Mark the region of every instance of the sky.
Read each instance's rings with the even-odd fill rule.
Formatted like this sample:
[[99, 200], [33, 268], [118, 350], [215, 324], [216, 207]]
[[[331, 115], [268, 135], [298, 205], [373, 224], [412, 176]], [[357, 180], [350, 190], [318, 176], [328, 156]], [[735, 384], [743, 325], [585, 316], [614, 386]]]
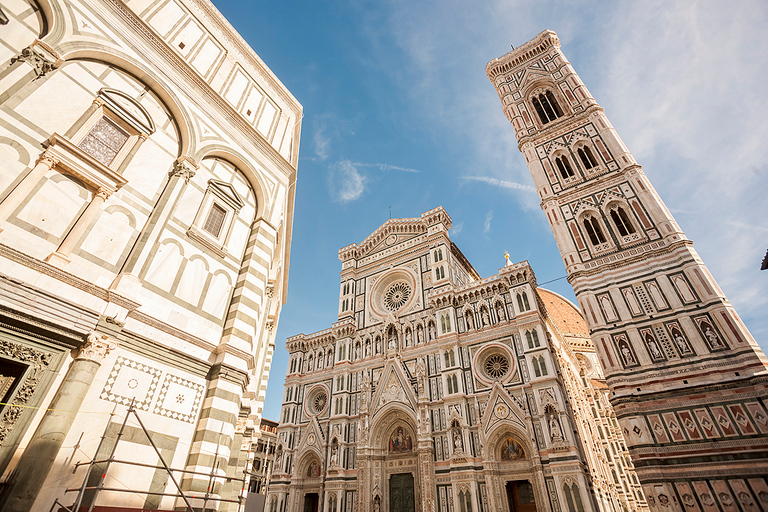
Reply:
[[768, 272], [758, 270], [768, 247], [768, 95], [768, 3], [763, 1], [716, 2], [690, 1], [547, 2], [432, 0], [346, 0], [310, 1], [214, 0], [215, 4], [304, 107], [287, 300], [280, 317], [264, 417], [278, 419], [287, 364], [286, 337], [328, 329], [337, 319], [341, 247], [361, 241], [389, 218], [414, 217], [442, 205], [454, 221], [450, 235], [483, 278], [497, 273], [508, 250], [512, 261], [529, 260], [539, 284], [574, 300], [560, 257], [514, 135], [484, 69], [487, 62], [534, 38], [542, 29], [556, 30], [565, 54], [629, 148], [758, 342], [768, 350]]

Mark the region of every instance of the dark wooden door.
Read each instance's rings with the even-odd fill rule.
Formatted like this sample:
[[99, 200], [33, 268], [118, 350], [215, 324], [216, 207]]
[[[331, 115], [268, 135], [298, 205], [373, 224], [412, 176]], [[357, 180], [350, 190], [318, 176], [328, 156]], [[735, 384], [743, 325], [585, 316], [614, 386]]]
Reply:
[[305, 495], [304, 508], [304, 512], [318, 512], [319, 499], [319, 495], [316, 493], [309, 493]]
[[511, 512], [536, 512], [536, 507], [534, 497], [533, 488], [530, 482], [524, 481], [511, 481], [506, 484], [507, 495], [509, 506]]
[[390, 512], [415, 512], [415, 504], [414, 481], [412, 473], [400, 474], [392, 475], [390, 479]]

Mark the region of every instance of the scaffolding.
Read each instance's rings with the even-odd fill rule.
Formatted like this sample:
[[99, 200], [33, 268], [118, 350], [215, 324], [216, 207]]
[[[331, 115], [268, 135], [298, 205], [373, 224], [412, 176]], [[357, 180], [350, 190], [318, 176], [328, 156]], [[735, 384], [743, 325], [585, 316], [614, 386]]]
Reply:
[[[65, 493], [77, 492], [75, 500], [71, 506], [66, 506], [57, 498], [52, 505], [49, 512], [59, 511], [74, 512], [80, 512], [83, 501], [88, 491], [93, 492], [87, 512], [93, 512], [100, 492], [124, 492], [150, 496], [174, 497], [183, 499], [187, 512], [205, 511], [209, 502], [217, 502], [238, 503], [237, 511], [240, 512], [245, 500], [243, 495], [246, 479], [216, 474], [219, 467], [218, 442], [214, 460], [215, 462], [209, 473], [173, 468], [168, 465], [144, 424], [137, 411], [132, 400], [126, 413], [114, 444], [108, 458], [96, 460], [106, 440], [109, 427], [115, 414], [114, 409], [108, 421], [93, 458], [88, 461], [75, 464], [75, 471], [82, 466], [88, 466], [82, 485], [78, 487], [65, 489]], [[124, 488], [109, 487], [105, 485], [107, 473], [111, 464], [123, 464], [138, 467], [165, 470], [178, 492], [173, 493]], [[119, 459], [115, 457], [117, 449], [131, 414], [135, 418], [155, 452], [161, 464], [157, 465]], [[198, 475], [208, 477], [208, 486], [204, 495], [190, 496], [183, 491], [174, 473], [192, 475]], [[241, 489], [237, 499], [229, 499], [216, 496], [212, 492], [218, 480], [223, 480], [227, 482], [241, 482]], [[93, 469], [97, 464], [105, 464], [104, 468], [96, 485], [88, 485]], [[202, 500], [202, 506], [199, 510], [193, 508], [190, 499]]]

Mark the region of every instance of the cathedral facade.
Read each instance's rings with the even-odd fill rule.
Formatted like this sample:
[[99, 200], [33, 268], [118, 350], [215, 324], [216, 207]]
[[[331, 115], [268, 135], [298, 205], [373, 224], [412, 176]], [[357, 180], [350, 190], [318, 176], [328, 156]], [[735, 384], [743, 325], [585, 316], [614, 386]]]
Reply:
[[648, 510], [608, 397], [608, 391], [584, 321], [577, 308], [561, 296], [537, 287], [535, 276], [528, 262], [506, 263], [495, 275], [482, 279], [450, 238], [451, 219], [441, 207], [413, 219], [390, 219], [359, 245], [355, 243], [338, 251], [342, 266], [337, 322], [325, 330], [309, 335], [300, 334], [287, 339], [289, 358], [274, 466], [267, 502], [269, 512], [372, 512], [391, 511], [478, 512], [553, 510], [573, 512]]
[[[208, 0], [3, 0], [0, 31], [0, 401], [0, 508], [9, 511], [50, 510], [53, 502], [152, 510], [200, 507], [236, 510], [241, 493], [243, 472], [252, 433], [258, 430], [274, 344], [274, 332], [286, 290], [302, 107]], [[93, 468], [79, 463], [112, 458], [144, 466], [98, 463]], [[143, 422], [125, 421], [129, 406]], [[176, 470], [170, 478], [164, 464]]]
[[637, 163], [563, 53], [555, 32], [545, 30], [534, 39], [486, 65], [486, 72], [497, 91], [505, 114], [511, 123], [532, 176], [589, 331], [610, 392], [610, 398], [651, 510], [715, 511], [719, 510], [768, 511], [768, 360]]

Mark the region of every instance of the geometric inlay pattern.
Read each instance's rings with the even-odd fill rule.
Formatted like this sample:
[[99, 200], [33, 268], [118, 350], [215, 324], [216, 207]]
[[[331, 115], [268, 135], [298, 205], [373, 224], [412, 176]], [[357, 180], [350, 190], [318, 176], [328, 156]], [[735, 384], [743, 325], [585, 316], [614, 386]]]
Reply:
[[197, 416], [198, 409], [202, 401], [203, 395], [205, 390], [205, 386], [190, 381], [181, 377], [167, 373], [163, 382], [153, 413], [190, 423], [194, 423]]
[[128, 406], [133, 399], [137, 409], [148, 411], [158, 383], [162, 370], [122, 357], [118, 356], [101, 394], [101, 399]]

